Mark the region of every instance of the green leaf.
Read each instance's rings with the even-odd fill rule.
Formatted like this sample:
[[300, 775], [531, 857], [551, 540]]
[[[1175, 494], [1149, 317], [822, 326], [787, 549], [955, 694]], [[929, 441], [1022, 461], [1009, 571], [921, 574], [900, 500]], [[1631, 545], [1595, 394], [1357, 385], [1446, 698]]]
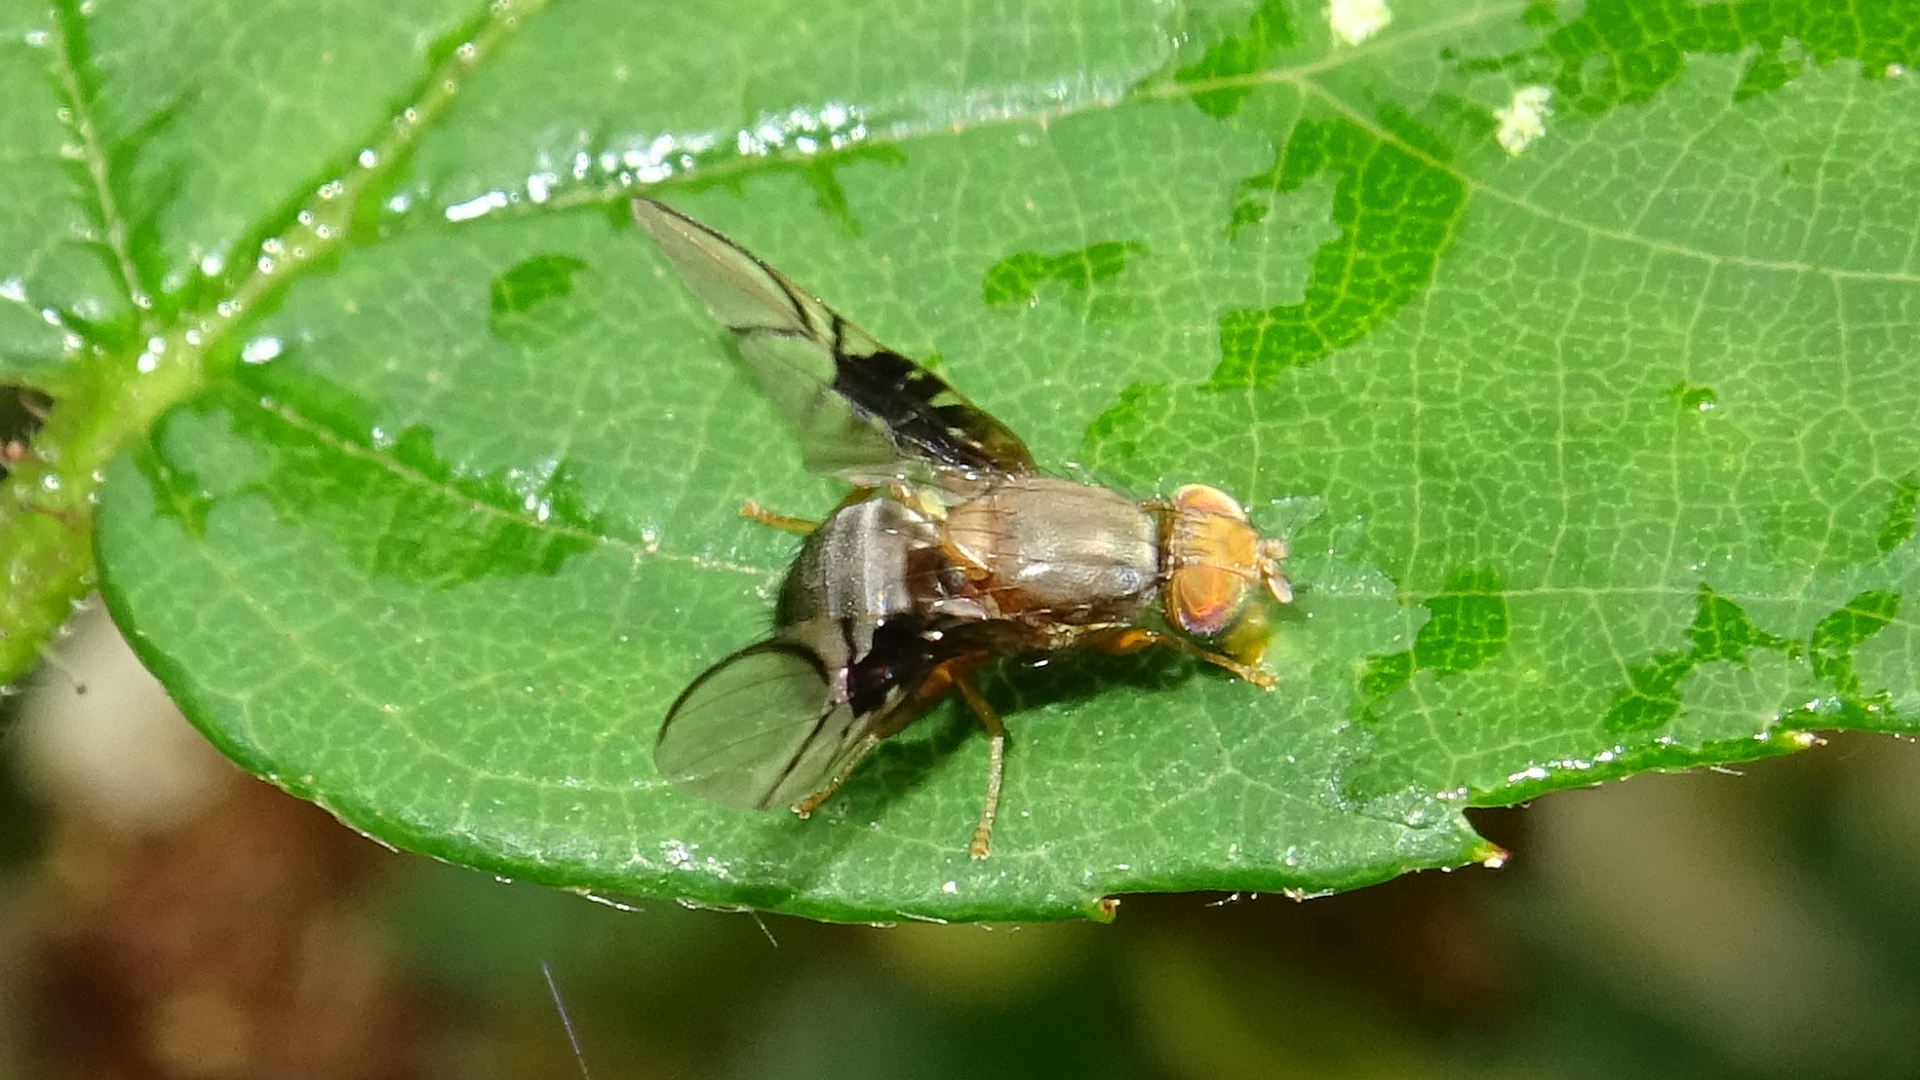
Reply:
[[[238, 762], [385, 841], [517, 878], [850, 920], [1101, 917], [1108, 895], [1164, 888], [1323, 891], [1495, 856], [1461, 812], [1645, 770], [1729, 762], [1808, 746], [1807, 728], [1915, 729], [1920, 710], [1914, 518], [1920, 499], [1920, 138], [1920, 4], [1383, 3], [737, 4], [722, 23], [687, 5], [555, 3], [99, 8], [15, 12], [5, 65], [17, 213], [0, 224], [1, 355], [9, 375], [53, 386], [61, 402], [7, 491], [14, 667], [89, 573], [74, 537], [107, 458], [96, 546], [115, 617], [197, 724]], [[993, 858], [965, 857], [985, 771], [984, 739], [950, 706], [888, 743], [810, 820], [717, 807], [661, 785], [649, 749], [667, 704], [703, 668], [762, 635], [794, 539], [739, 519], [742, 500], [818, 516], [842, 493], [799, 469], [798, 449], [626, 215], [641, 188], [729, 233], [897, 349], [921, 357], [1029, 440], [1039, 461], [1145, 495], [1195, 481], [1228, 488], [1292, 548], [1297, 601], [1274, 616], [1271, 695], [1165, 654], [1005, 665], [986, 686], [1014, 735]]]

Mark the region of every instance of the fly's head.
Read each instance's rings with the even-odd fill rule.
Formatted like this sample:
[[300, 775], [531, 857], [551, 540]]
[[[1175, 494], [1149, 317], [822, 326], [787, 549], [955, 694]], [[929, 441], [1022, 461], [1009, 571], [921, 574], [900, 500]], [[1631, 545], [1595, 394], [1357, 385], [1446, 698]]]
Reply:
[[1168, 525], [1164, 532], [1164, 565], [1167, 575], [1163, 593], [1165, 616], [1171, 625], [1187, 635], [1220, 642], [1227, 652], [1246, 663], [1257, 663], [1266, 641], [1264, 604], [1259, 602], [1261, 593], [1282, 604], [1292, 599], [1292, 590], [1280, 567], [1288, 552], [1284, 541], [1259, 535], [1236, 500], [1220, 490], [1204, 485], [1188, 485], [1177, 490], [1167, 511]]

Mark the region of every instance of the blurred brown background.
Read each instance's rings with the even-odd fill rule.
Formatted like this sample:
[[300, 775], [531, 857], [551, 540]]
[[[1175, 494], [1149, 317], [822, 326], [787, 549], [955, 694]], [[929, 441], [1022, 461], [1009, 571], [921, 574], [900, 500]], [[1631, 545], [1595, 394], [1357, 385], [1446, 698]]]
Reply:
[[200, 741], [131, 658], [97, 607], [81, 615], [30, 684], [0, 707], [0, 1078], [461, 1078], [581, 1076], [542, 969], [551, 968], [594, 1078], [973, 1077], [1920, 1077], [1920, 748], [1897, 739], [1857, 737], [1732, 773], [1653, 776], [1476, 816], [1483, 831], [1516, 854], [1506, 870], [1429, 874], [1303, 904], [1276, 897], [1127, 897], [1115, 925], [835, 927], [646, 903], [629, 912], [388, 851], [235, 770]]

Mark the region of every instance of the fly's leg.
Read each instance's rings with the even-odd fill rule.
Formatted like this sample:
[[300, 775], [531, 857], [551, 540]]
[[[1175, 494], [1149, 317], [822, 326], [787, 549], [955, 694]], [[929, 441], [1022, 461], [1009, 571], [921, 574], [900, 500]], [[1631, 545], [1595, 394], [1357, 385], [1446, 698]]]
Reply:
[[1272, 674], [1227, 655], [1210, 651], [1184, 638], [1145, 628], [1128, 626], [1099, 631], [1083, 639], [1086, 644], [1113, 654], [1126, 654], [1155, 645], [1165, 646], [1197, 659], [1222, 668], [1266, 690], [1272, 690], [1276, 684]]
[[[739, 513], [742, 517], [762, 525], [804, 537], [809, 535], [819, 527], [821, 521], [782, 514], [767, 509], [750, 497], [742, 502]], [[836, 511], [871, 498], [877, 489], [869, 488], [855, 488], [836, 507]]]
[[[898, 732], [941, 700], [963, 676], [964, 669], [981, 663], [981, 656], [967, 656], [935, 666], [907, 700], [889, 714], [886, 726], [869, 731], [860, 741], [842, 766], [822, 789], [807, 796], [791, 808], [798, 817], [805, 818], [831, 797], [860, 763], [885, 738]], [[979, 699], [969, 684], [963, 691], [971, 701]], [[993, 787], [997, 795], [998, 780], [996, 776]], [[998, 721], [996, 716], [991, 723], [997, 727]], [[982, 716], [993, 716], [989, 710]], [[986, 709], [982, 700], [980, 709]]]
[[755, 500], [749, 498], [742, 503], [739, 512], [742, 517], [762, 525], [804, 537], [812, 533], [821, 523], [812, 520], [780, 514], [766, 509]]
[[965, 672], [956, 672], [953, 677], [954, 684], [968, 705], [980, 720], [990, 736], [989, 765], [988, 779], [984, 803], [969, 849], [970, 858], [979, 859], [988, 858], [991, 831], [995, 820], [1002, 787], [1006, 731], [1003, 723]]
[[988, 781], [982, 810], [969, 846], [969, 857], [982, 860], [989, 855], [991, 833], [997, 814], [1003, 781], [1005, 750], [1007, 733], [1004, 724], [971, 680], [968, 671], [980, 663], [981, 657], [970, 656], [937, 665], [914, 694], [915, 699], [900, 710], [900, 717], [884, 731], [872, 731], [864, 737], [842, 767], [825, 787], [796, 803], [791, 810], [804, 819], [831, 797], [853, 770], [882, 740], [933, 705], [950, 690], [956, 689], [990, 735]]
[[838, 789], [853, 770], [881, 741], [881, 735], [869, 733], [860, 742], [847, 761], [822, 789], [806, 797], [792, 807], [792, 811], [800, 818], [806, 818], [832, 795]]

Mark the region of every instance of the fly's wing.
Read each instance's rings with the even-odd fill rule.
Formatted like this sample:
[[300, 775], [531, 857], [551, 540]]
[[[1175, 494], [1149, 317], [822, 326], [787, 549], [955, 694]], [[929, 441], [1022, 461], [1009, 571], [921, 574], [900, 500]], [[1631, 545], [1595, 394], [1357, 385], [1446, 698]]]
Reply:
[[679, 788], [720, 803], [751, 809], [786, 807], [822, 789], [864, 750], [869, 726], [848, 701], [836, 699], [834, 674], [815, 652], [797, 643], [776, 639], [751, 646], [715, 664], [689, 685], [671, 707], [657, 738], [653, 759], [662, 776]]
[[788, 806], [827, 789], [881, 739], [899, 731], [945, 694], [950, 683], [939, 670], [950, 663], [974, 664], [994, 654], [1000, 624], [904, 616], [868, 621], [824, 617], [781, 629], [776, 636], [722, 660], [695, 679], [672, 705], [657, 737], [653, 758], [661, 775], [676, 786], [721, 803], [757, 810]]
[[659, 246], [687, 286], [731, 334], [755, 382], [799, 430], [807, 469], [865, 486], [880, 486], [895, 478], [923, 480], [947, 471], [968, 474], [1026, 473], [1034, 470], [1031, 455], [1018, 437], [931, 372], [879, 343], [774, 269], [721, 234], [651, 199], [633, 201], [635, 218]]

